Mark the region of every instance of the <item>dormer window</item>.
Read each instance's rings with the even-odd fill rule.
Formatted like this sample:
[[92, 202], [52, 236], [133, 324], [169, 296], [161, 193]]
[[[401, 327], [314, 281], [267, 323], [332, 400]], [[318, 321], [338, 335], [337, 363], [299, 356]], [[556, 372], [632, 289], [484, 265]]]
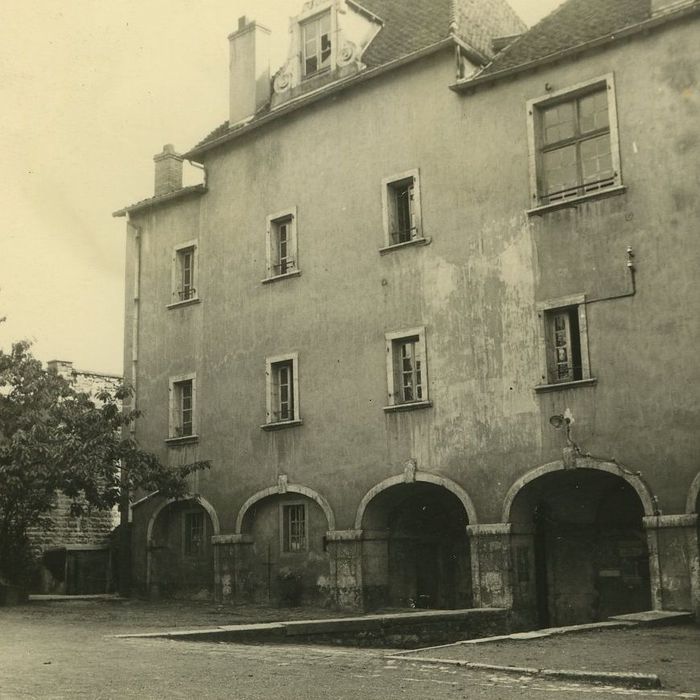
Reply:
[[310, 77], [331, 67], [331, 14], [328, 10], [301, 24], [302, 40], [302, 69], [304, 78]]

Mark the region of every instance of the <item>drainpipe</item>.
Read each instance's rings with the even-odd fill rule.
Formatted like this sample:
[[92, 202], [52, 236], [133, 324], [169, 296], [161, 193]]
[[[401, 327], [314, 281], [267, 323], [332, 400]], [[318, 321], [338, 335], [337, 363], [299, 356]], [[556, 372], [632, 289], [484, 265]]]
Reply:
[[634, 296], [636, 293], [636, 288], [635, 269], [633, 260], [634, 258], [634, 254], [631, 246], [628, 246], [626, 253], [627, 253], [627, 261], [626, 266], [630, 276], [630, 291], [616, 295], [591, 299], [587, 299], [584, 304], [588, 305], [600, 302], [619, 299]]
[[[131, 564], [130, 499], [127, 473], [122, 469], [120, 477], [120, 535], [119, 548], [120, 552], [119, 563], [119, 595], [129, 597], [131, 590]], [[137, 400], [136, 396], [137, 382], [138, 345], [140, 282], [141, 252], [141, 228], [133, 225], [127, 214], [127, 231], [134, 233], [134, 276], [132, 310], [131, 344], [132, 348], [130, 374], [130, 382], [133, 392], [131, 400], [131, 410], [135, 410], [137, 406]], [[134, 438], [136, 428], [134, 420], [129, 427], [130, 438]]]

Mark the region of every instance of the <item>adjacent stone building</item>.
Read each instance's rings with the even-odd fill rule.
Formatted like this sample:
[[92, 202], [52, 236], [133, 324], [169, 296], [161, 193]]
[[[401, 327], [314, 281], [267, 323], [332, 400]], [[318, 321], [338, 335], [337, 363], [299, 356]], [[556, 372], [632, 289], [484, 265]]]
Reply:
[[[49, 515], [49, 527], [36, 528], [30, 533], [31, 543], [41, 562], [39, 577], [35, 588], [36, 592], [48, 594], [91, 594], [112, 592], [111, 534], [120, 521], [116, 511], [96, 511], [84, 516], [73, 516], [70, 510], [70, 498], [58, 493], [56, 507]], [[48, 370], [56, 372], [68, 380], [76, 391], [94, 395], [101, 391], [114, 389], [121, 381], [121, 376], [80, 370], [73, 367], [73, 362], [53, 360], [48, 363]]]
[[[136, 586], [144, 592], [212, 595], [218, 599], [319, 603], [351, 608], [506, 606], [521, 625], [568, 624], [649, 608], [698, 609], [699, 382], [700, 292], [694, 279], [700, 258], [696, 230], [700, 165], [698, 138], [699, 2], [570, 0], [529, 31], [503, 1], [312, 0], [291, 23], [289, 60], [272, 76], [268, 68], [269, 30], [243, 17], [231, 37], [231, 118], [184, 155], [167, 145], [156, 158], [156, 196], [115, 212], [127, 218], [126, 367], [144, 416], [136, 426], [140, 442], [174, 464], [211, 459], [212, 469], [193, 478], [191, 498], [173, 504], [150, 494], [133, 507], [133, 569]], [[203, 184], [182, 188], [183, 159], [204, 168]]]

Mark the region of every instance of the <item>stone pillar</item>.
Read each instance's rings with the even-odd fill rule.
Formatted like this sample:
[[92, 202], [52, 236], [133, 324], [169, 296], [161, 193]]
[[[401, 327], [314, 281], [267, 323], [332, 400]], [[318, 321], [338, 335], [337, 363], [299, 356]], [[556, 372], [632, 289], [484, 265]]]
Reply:
[[214, 555], [214, 563], [215, 599], [219, 602], [236, 602], [240, 600], [244, 585], [244, 580], [245, 573], [243, 564], [247, 558], [248, 551], [253, 543], [252, 536], [244, 534], [229, 534], [225, 535], [216, 535], [211, 538]]
[[645, 517], [643, 521], [647, 534], [651, 582], [652, 604], [654, 610], [693, 610], [697, 616], [700, 612], [700, 556], [698, 540], [698, 514], [688, 514], [686, 515], [662, 515]]
[[333, 530], [326, 533], [326, 540], [330, 563], [330, 578], [333, 589], [332, 597], [337, 607], [344, 610], [362, 610], [363, 606], [362, 549], [363, 530]]
[[479, 524], [466, 526], [470, 542], [470, 548], [474, 602], [474, 607], [490, 607], [511, 608], [513, 604], [513, 589], [511, 571], [511, 523], [495, 523], [493, 524]]

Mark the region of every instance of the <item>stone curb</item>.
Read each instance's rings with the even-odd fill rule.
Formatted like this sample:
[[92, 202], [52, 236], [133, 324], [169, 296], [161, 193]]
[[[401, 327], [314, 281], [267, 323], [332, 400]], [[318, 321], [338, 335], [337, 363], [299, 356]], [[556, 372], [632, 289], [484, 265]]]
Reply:
[[483, 663], [425, 657], [410, 657], [403, 655], [389, 655], [384, 658], [390, 660], [414, 663], [424, 663], [432, 665], [448, 665], [469, 670], [498, 672], [513, 675], [525, 675], [547, 679], [567, 680], [595, 684], [601, 684], [634, 689], [658, 689], [662, 688], [660, 678], [655, 674], [647, 674], [627, 672], [618, 672], [541, 669], [526, 667], [503, 666]]

